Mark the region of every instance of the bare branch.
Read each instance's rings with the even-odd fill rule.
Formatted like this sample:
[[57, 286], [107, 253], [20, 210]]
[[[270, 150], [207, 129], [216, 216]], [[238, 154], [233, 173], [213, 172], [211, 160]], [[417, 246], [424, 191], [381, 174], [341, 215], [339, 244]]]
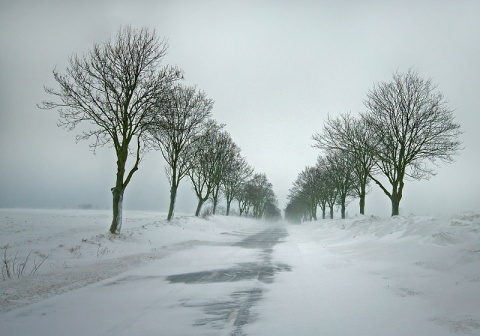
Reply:
[[[69, 65], [63, 74], [54, 69], [53, 75], [59, 87], [58, 89], [45, 87], [46, 93], [52, 95], [54, 100], [41, 102], [38, 106], [43, 109], [58, 109], [60, 118], [58, 125], [70, 130], [75, 129], [80, 123], [89, 124], [90, 128], [77, 135], [77, 141], [93, 139], [89, 146], [95, 151], [97, 147], [112, 143], [117, 156], [117, 176], [114, 190], [114, 219], [111, 230], [115, 234], [114, 223], [119, 216], [116, 208], [121, 206], [124, 190], [137, 170], [143, 154], [148, 147], [146, 143], [146, 130], [153, 121], [159, 98], [165, 95], [176, 81], [183, 78], [183, 72], [175, 67], [161, 65], [168, 48], [167, 39], [159, 40], [154, 32], [146, 28], [134, 29], [128, 25], [120, 28], [115, 37], [103, 44], [95, 44], [90, 51], [81, 56], [74, 54], [69, 58]], [[133, 166], [125, 177], [126, 163], [129, 155], [133, 155], [135, 159]]]
[[428, 164], [435, 164], [436, 160], [451, 163], [461, 148], [461, 143], [458, 138], [461, 133], [459, 125], [454, 122], [453, 111], [447, 107], [447, 103], [441, 93], [435, 92], [436, 88], [430, 80], [424, 80], [419, 77], [417, 72], [410, 69], [406, 74], [394, 73], [392, 82], [376, 84], [368, 93], [365, 105], [369, 111], [361, 116], [365, 124], [372, 133], [371, 138], [375, 140], [371, 150], [378, 168], [387, 178], [392, 187], [392, 192], [388, 192], [378, 180], [374, 180], [392, 201], [392, 214], [398, 214], [398, 206], [402, 196], [405, 178], [422, 179], [432, 176], [435, 172]]

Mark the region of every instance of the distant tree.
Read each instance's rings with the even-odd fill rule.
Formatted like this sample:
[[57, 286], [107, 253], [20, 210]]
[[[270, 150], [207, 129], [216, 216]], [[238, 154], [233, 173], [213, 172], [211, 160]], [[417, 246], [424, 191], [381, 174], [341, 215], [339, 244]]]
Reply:
[[265, 206], [270, 202], [275, 204], [276, 198], [272, 188], [272, 184], [268, 180], [265, 174], [261, 173], [256, 173], [252, 178], [247, 184], [249, 185], [249, 196], [251, 200], [253, 215], [254, 218], [262, 218], [264, 214], [265, 210]]
[[288, 198], [295, 201], [299, 205], [298, 203], [302, 202], [303, 206], [297, 209], [303, 208], [307, 209], [308, 216], [310, 220], [317, 220], [317, 208], [320, 198], [319, 177], [318, 173], [320, 173], [316, 167], [306, 167], [298, 176], [291, 189]]
[[253, 185], [251, 184], [251, 180], [248, 180], [240, 185], [240, 188], [238, 192], [235, 197], [236, 200], [237, 198], [239, 210], [239, 216], [243, 215], [248, 216], [252, 205], [253, 193]]
[[276, 198], [267, 201], [264, 207], [264, 213], [263, 215], [266, 220], [275, 222], [281, 220], [282, 218], [281, 211], [278, 206], [278, 202]]
[[334, 211], [334, 207], [337, 202], [338, 196], [338, 190], [334, 181], [336, 172], [334, 172], [331, 164], [324, 158], [326, 157], [319, 156], [316, 166], [319, 172], [319, 179], [318, 183], [319, 187], [319, 203], [318, 203], [322, 210], [322, 218], [325, 219], [325, 214], [326, 206], [330, 207], [329, 208], [330, 219], [333, 219]]
[[373, 142], [375, 138], [372, 136], [372, 132], [363, 119], [353, 117], [349, 114], [343, 114], [336, 118], [328, 118], [324, 125], [323, 132], [315, 134], [313, 138], [316, 142], [315, 147], [326, 150], [341, 151], [348, 154], [353, 160], [353, 171], [358, 182], [354, 186], [355, 192], [359, 200], [360, 213], [365, 215], [365, 200], [367, 192], [368, 183], [375, 164], [374, 158], [370, 148], [374, 146]]
[[227, 217], [230, 213], [231, 202], [240, 194], [243, 185], [253, 172], [253, 170], [246, 162], [245, 158], [241, 157], [240, 152], [238, 152], [235, 157], [234, 161], [227, 171], [223, 183], [223, 192], [225, 196], [227, 205], [226, 210]]
[[[277, 214], [281, 217], [281, 212], [278, 206], [278, 202], [277, 200], [271, 184], [264, 173], [255, 173], [252, 177], [241, 185], [236, 197], [235, 197], [238, 201], [240, 215], [251, 216], [258, 219]], [[266, 211], [270, 211], [267, 215]]]
[[455, 123], [452, 110], [447, 107], [447, 103], [442, 94], [435, 91], [437, 87], [429, 80], [425, 80], [419, 77], [418, 73], [410, 69], [406, 74], [396, 73], [392, 76], [394, 81], [378, 83], [368, 92], [365, 104], [369, 111], [361, 116], [375, 139], [375, 145], [369, 148], [375, 158], [376, 164], [380, 172], [384, 174], [391, 186], [391, 191], [387, 190], [381, 181], [372, 175], [371, 177], [390, 199], [392, 206], [392, 216], [399, 215], [399, 207], [403, 194], [405, 177], [409, 177], [417, 180], [428, 178], [435, 173], [426, 163], [435, 163], [437, 159], [446, 162], [452, 162], [454, 156], [458, 154], [461, 144], [458, 139], [460, 134], [460, 125]]
[[337, 192], [337, 204], [339, 205], [341, 212], [341, 218], [345, 220], [346, 214], [346, 206], [350, 198], [354, 196], [355, 184], [357, 183], [353, 167], [355, 163], [353, 157], [349, 153], [337, 150], [335, 151], [328, 151], [325, 159], [328, 163], [331, 174], [329, 176]]
[[212, 147], [212, 158], [215, 162], [213, 173], [211, 177], [213, 186], [211, 194], [211, 198], [213, 206], [212, 211], [214, 215], [216, 213], [216, 209], [220, 199], [220, 192], [225, 183], [226, 180], [232, 169], [234, 169], [235, 161], [240, 151], [238, 147], [233, 141], [229, 133], [223, 130], [218, 132]]
[[285, 219], [290, 222], [297, 223], [301, 223], [303, 219], [309, 216], [309, 210], [307, 205], [305, 201], [298, 195], [289, 195], [288, 202], [284, 211], [285, 215]]
[[187, 174], [189, 167], [190, 160], [189, 155], [189, 147], [194, 145], [194, 142], [200, 138], [199, 135], [206, 120], [210, 115], [214, 103], [212, 99], [207, 98], [206, 94], [201, 91], [197, 91], [195, 87], [187, 87], [180, 85], [176, 85], [171, 90], [171, 92], [166, 101], [159, 100], [160, 102], [156, 116], [149, 129], [155, 147], [159, 149], [167, 164], [165, 168], [166, 173], [170, 186], [170, 200], [167, 220], [170, 221], [173, 215], [178, 187], [180, 182]]
[[220, 125], [215, 121], [211, 119], [204, 123], [202, 132], [189, 148], [189, 167], [187, 174], [190, 178], [196, 195], [198, 200], [195, 216], [199, 216], [202, 206], [209, 198], [216, 185], [216, 173], [219, 162], [216, 153], [216, 144], [219, 138], [220, 131], [223, 125]]
[[298, 192], [294, 187], [289, 190], [288, 198], [288, 202], [284, 211], [285, 213], [285, 218], [289, 221], [299, 223], [307, 219], [307, 218], [311, 218], [311, 213], [303, 194]]
[[[59, 125], [71, 130], [84, 121], [93, 127], [77, 136], [77, 141], [93, 138], [92, 149], [112, 143], [117, 159], [117, 169], [115, 187], [111, 188], [113, 197], [113, 217], [110, 233], [119, 233], [121, 229], [123, 194], [133, 175], [137, 171], [145, 147], [146, 129], [153, 119], [155, 109], [159, 98], [165, 95], [172, 84], [183, 77], [182, 71], [175, 67], [161, 65], [168, 48], [167, 41], [158, 39], [155, 33], [145, 28], [137, 30], [125, 25], [118, 32], [115, 39], [102, 44], [94, 44], [93, 49], [82, 57], [74, 54], [69, 58], [69, 65], [66, 69], [66, 74], [61, 74], [55, 69], [52, 74], [60, 87], [58, 91], [52, 88], [44, 87], [47, 93], [57, 97], [59, 101], [43, 101], [38, 107], [46, 109], [59, 108], [60, 120]], [[127, 173], [127, 159], [130, 153], [135, 157], [133, 165]]]

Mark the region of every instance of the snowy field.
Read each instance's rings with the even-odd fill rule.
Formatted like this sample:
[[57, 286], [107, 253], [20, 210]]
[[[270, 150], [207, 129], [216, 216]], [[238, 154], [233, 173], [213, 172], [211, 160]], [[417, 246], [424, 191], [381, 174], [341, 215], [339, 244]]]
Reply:
[[[394, 218], [358, 217], [345, 220], [323, 220], [295, 225], [281, 223], [275, 224], [234, 217], [213, 216], [208, 219], [180, 216], [168, 224], [163, 214], [144, 212], [125, 212], [122, 236], [112, 237], [107, 232], [111, 216], [110, 211], [70, 210], [0, 210], [0, 241], [2, 264], [0, 311], [0, 335], [480, 335], [480, 214], [469, 213], [447, 218], [410, 216]], [[250, 237], [260, 237], [263, 232], [278, 234], [264, 245], [244, 244]], [[5, 260], [9, 265], [11, 279], [5, 272]]]

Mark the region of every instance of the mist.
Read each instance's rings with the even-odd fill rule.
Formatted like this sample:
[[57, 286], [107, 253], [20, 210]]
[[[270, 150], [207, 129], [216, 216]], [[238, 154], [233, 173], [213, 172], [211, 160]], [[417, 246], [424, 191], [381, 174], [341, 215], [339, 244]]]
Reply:
[[[168, 38], [170, 46], [165, 62], [185, 70], [185, 85], [196, 85], [214, 99], [213, 117], [223, 124], [256, 172], [265, 173], [272, 184], [282, 210], [289, 190], [297, 175], [305, 166], [314, 164], [320, 152], [313, 145], [312, 135], [321, 130], [328, 115], [363, 111], [367, 91], [377, 82], [390, 80], [393, 72], [415, 68], [422, 78], [431, 78], [448, 101], [461, 128], [464, 149], [452, 164], [436, 166], [437, 175], [428, 180], [406, 182], [400, 214], [452, 214], [479, 209], [480, 191], [475, 178], [480, 161], [478, 146], [480, 139], [477, 96], [480, 89], [480, 46], [477, 42], [480, 31], [480, 3], [472, 1], [451, 2], [435, 1], [388, 3], [378, 1], [333, 3], [304, 1], [291, 2], [249, 1], [234, 4], [220, 1], [201, 3], [193, 1], [136, 1], [66, 3], [61, 1], [27, 3], [4, 2], [0, 15], [0, 40], [2, 44], [0, 61], [0, 208], [72, 208], [87, 204], [103, 209], [111, 208], [111, 189], [115, 180], [115, 156], [113, 148], [107, 146], [92, 153], [87, 140], [76, 143], [75, 136], [81, 129], [69, 132], [57, 126], [58, 112], [37, 109], [36, 104], [48, 98], [43, 85], [56, 87], [51, 70], [63, 72], [72, 53], [84, 54], [95, 44], [107, 41], [124, 24], [155, 29], [158, 36]], [[151, 151], [145, 156], [125, 193], [125, 209], [167, 211], [169, 187], [164, 171], [164, 163], [159, 152]], [[390, 210], [389, 199], [373, 184], [366, 200], [366, 215], [388, 216]], [[193, 213], [197, 202], [187, 178], [180, 183], [176, 212]], [[354, 200], [347, 209], [349, 217], [358, 213], [358, 201]]]

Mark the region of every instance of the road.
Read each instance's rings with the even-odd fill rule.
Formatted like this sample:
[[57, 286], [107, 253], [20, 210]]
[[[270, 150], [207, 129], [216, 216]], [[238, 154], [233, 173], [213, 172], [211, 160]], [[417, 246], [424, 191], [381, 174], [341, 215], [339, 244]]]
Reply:
[[230, 259], [231, 266], [227, 268], [215, 269], [171, 275], [166, 278], [171, 283], [196, 284], [217, 284], [221, 287], [223, 283], [246, 281], [251, 283], [250, 288], [232, 292], [228, 300], [218, 301], [213, 298], [210, 302], [195, 307], [204, 310], [207, 316], [195, 322], [196, 326], [209, 325], [219, 327], [225, 326], [233, 326], [232, 335], [242, 335], [242, 327], [252, 321], [255, 317], [251, 312], [251, 308], [262, 299], [263, 286], [258, 284], [269, 284], [274, 282], [276, 272], [291, 271], [290, 265], [274, 262], [272, 256], [274, 246], [283, 240], [288, 234], [284, 226], [273, 226], [255, 234], [250, 235], [239, 242], [232, 245], [244, 249], [252, 249], [260, 257], [258, 262], [240, 262], [234, 259]]
[[128, 264], [129, 269], [122, 268], [116, 275], [98, 268], [97, 273], [105, 273], [108, 277], [74, 290], [63, 292], [7, 313], [0, 317], [0, 330], [7, 335], [116, 335], [246, 335], [244, 327], [258, 320], [258, 312], [254, 311], [279, 272], [291, 272], [291, 266], [274, 259], [274, 247], [289, 236], [284, 224], [259, 224], [258, 228], [241, 231], [226, 232], [225, 241], [194, 240], [163, 247], [152, 253], [148, 262], [143, 260], [136, 265]]
[[[319, 223], [300, 225], [270, 224], [258, 222], [258, 226], [236, 226], [214, 233], [214, 226], [198, 228], [201, 234], [189, 236], [187, 240], [163, 240], [161, 244], [152, 244], [150, 253], [135, 253], [131, 246], [143, 231], [131, 237], [129, 242], [116, 241], [118, 250], [125, 244], [132, 254], [121, 263], [116, 259], [106, 260], [87, 267], [86, 281], [65, 272], [54, 273], [60, 280], [53, 282], [42, 277], [24, 278], [37, 284], [28, 288], [53, 288], [54, 295], [0, 315], [0, 334], [5, 335], [83, 335], [121, 336], [134, 335], [231, 335], [412, 335], [479, 334], [480, 320], [475, 313], [478, 309], [478, 277], [466, 277], [459, 272], [453, 273], [447, 268], [426, 268], [418, 260], [432, 260], [444, 265], [436, 254], [441, 251], [439, 245], [417, 244], [417, 240], [388, 234], [382, 239], [371, 235], [353, 236], [346, 230], [319, 228]], [[72, 281], [72, 290], [57, 292], [56, 285]], [[472, 264], [459, 264], [458, 270], [463, 271]], [[176, 225], [174, 232], [182, 235], [182, 226]], [[472, 245], [471, 255], [476, 256], [478, 247]], [[465, 257], [462, 244], [459, 256]], [[83, 286], [75, 285], [75, 278]], [[0, 289], [8, 293], [6, 286]]]

